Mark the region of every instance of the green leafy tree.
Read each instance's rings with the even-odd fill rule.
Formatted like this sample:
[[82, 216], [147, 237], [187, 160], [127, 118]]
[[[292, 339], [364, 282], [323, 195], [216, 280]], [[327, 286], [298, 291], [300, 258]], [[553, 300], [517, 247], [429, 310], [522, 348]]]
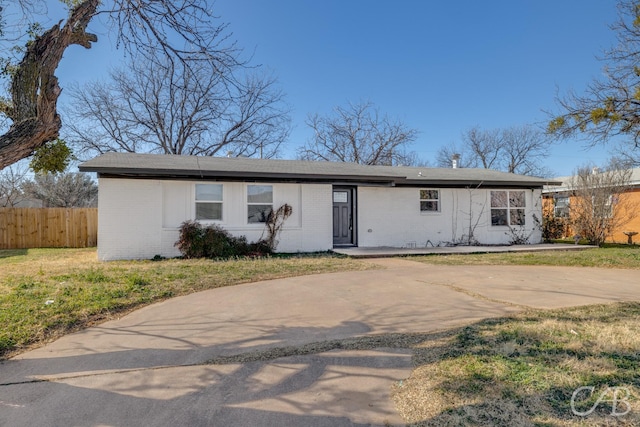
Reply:
[[638, 163], [640, 159], [640, 2], [636, 0], [619, 0], [618, 5], [619, 14], [617, 21], [610, 27], [617, 34], [618, 44], [605, 52], [601, 59], [605, 65], [603, 78], [593, 80], [583, 93], [569, 92], [563, 96], [557, 96], [557, 102], [560, 107], [560, 112], [552, 115], [547, 130], [561, 139], [576, 136], [583, 136], [590, 144], [607, 143], [612, 137], [623, 136], [621, 152], [626, 159]]
[[64, 140], [59, 138], [55, 140], [47, 142], [36, 149], [29, 165], [32, 170], [37, 173], [48, 173], [46, 172], [59, 173], [64, 172], [73, 158], [72, 152]]

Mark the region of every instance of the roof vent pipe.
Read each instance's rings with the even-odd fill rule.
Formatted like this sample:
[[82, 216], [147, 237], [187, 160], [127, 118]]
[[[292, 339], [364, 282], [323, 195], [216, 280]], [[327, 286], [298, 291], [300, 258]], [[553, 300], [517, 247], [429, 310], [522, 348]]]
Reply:
[[458, 153], [452, 155], [452, 168], [456, 169], [457, 167], [458, 169], [458, 163], [460, 158], [460, 154], [456, 154]]

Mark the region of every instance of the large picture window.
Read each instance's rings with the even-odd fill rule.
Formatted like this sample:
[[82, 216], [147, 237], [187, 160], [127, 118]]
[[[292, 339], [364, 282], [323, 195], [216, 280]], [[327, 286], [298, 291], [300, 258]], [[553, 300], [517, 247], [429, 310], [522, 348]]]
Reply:
[[519, 226], [525, 224], [525, 191], [491, 191], [490, 195], [491, 199], [491, 226]]
[[223, 184], [196, 184], [195, 189], [195, 202], [196, 220], [222, 220], [223, 190]]
[[265, 223], [273, 209], [273, 187], [270, 185], [247, 185], [247, 220], [249, 224], [256, 223]]
[[439, 201], [439, 190], [435, 189], [421, 189], [420, 192], [420, 212], [437, 212], [440, 210]]

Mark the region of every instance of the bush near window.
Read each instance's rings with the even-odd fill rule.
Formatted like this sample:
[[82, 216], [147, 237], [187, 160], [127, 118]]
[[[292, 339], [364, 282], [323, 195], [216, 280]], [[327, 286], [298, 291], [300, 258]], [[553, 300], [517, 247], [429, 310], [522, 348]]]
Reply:
[[262, 240], [256, 242], [248, 243], [245, 236], [235, 237], [221, 227], [215, 224], [204, 226], [196, 221], [186, 221], [181, 224], [179, 240], [175, 244], [184, 258], [228, 258], [236, 256], [263, 256], [271, 253], [272, 251], [268, 243]]
[[560, 239], [566, 236], [568, 231], [567, 226], [567, 222], [566, 218], [556, 217], [551, 213], [545, 213], [543, 217], [542, 230], [542, 235], [543, 239], [547, 242], [556, 239]]

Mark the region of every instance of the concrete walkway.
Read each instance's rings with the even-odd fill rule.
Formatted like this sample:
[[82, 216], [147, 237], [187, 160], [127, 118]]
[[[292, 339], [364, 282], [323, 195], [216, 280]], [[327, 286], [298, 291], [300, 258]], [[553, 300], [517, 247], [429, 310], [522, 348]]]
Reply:
[[[384, 269], [306, 276], [221, 288], [177, 298], [144, 308], [122, 318], [63, 338], [0, 364], [0, 426], [138, 426], [208, 426], [251, 425], [299, 426], [402, 425], [390, 399], [390, 385], [410, 375], [411, 350], [385, 345], [391, 334], [421, 333], [426, 341], [434, 332], [532, 307], [556, 307], [639, 299], [638, 271], [552, 267], [434, 266], [392, 257], [373, 261]], [[353, 338], [364, 337], [360, 346]]]
[[535, 244], [531, 245], [506, 245], [484, 246], [436, 246], [409, 248], [381, 247], [353, 247], [333, 248], [334, 252], [354, 258], [374, 258], [400, 256], [435, 255], [456, 254], [492, 253], [521, 252], [556, 251], [577, 251], [595, 248], [598, 246], [584, 245], [558, 244]]

